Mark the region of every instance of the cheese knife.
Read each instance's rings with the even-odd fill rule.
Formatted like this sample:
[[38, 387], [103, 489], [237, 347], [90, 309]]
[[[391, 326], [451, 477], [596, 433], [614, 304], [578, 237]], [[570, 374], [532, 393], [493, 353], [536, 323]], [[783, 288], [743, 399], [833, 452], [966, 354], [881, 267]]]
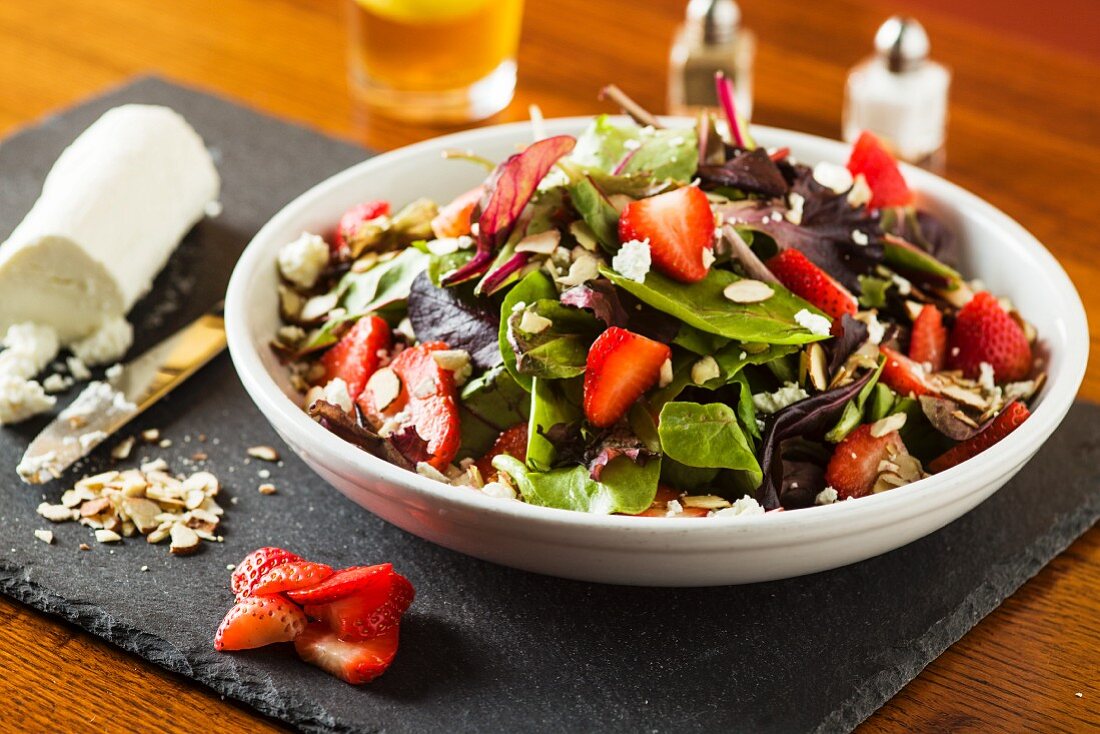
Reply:
[[37, 485], [61, 476], [64, 471], [188, 378], [222, 351], [227, 344], [220, 305], [118, 369], [109, 370], [107, 381], [94, 381], [31, 442], [17, 468], [19, 475], [26, 482]]

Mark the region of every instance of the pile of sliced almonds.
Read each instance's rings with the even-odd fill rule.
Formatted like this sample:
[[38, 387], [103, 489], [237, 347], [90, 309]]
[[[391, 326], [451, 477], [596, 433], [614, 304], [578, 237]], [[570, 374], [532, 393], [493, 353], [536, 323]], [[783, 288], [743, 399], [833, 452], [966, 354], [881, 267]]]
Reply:
[[142, 465], [140, 470], [110, 471], [80, 479], [73, 487], [63, 493], [60, 504], [41, 503], [37, 509], [38, 514], [53, 522], [77, 521], [94, 530], [96, 540], [101, 543], [119, 542], [123, 537], [143, 536], [150, 544], [170, 540], [169, 551], [177, 555], [188, 555], [198, 550], [202, 540], [221, 542], [222, 536], [215, 534], [224, 511], [215, 499], [221, 487], [217, 477], [203, 470], [182, 478], [171, 475], [165, 460], [159, 459]]

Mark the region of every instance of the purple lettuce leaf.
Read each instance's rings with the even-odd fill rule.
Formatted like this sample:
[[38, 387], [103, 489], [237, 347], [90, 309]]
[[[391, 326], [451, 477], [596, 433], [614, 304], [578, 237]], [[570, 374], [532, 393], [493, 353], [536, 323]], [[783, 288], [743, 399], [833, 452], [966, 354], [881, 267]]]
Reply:
[[789, 405], [767, 419], [760, 452], [760, 464], [763, 471], [763, 480], [757, 491], [757, 500], [767, 511], [782, 506], [780, 502], [784, 471], [781, 448], [784, 441], [795, 438], [819, 440], [835, 425], [849, 400], [854, 398], [876, 372], [868, 371], [864, 376], [848, 385], [823, 392]]
[[525, 266], [531, 257], [533, 253], [523, 252], [515, 254], [494, 270], [486, 274], [479, 287], [479, 293], [490, 296], [506, 283], [511, 275], [515, 274]]
[[607, 280], [597, 280], [570, 288], [561, 294], [560, 299], [562, 304], [591, 311], [595, 317], [604, 322], [606, 326], [623, 326], [629, 321], [629, 315], [623, 306], [615, 287]]
[[474, 298], [457, 289], [436, 287], [426, 272], [422, 272], [412, 283], [408, 301], [408, 316], [418, 340], [422, 342], [435, 341], [445, 342], [451, 349], [464, 349], [470, 354], [471, 362], [480, 369], [489, 369], [503, 362], [499, 344], [499, 311], [488, 306], [486, 301]]
[[835, 375], [837, 371], [855, 351], [869, 339], [869, 330], [867, 325], [846, 313], [841, 318], [841, 334], [836, 338], [829, 340], [823, 345], [829, 356], [828, 371], [829, 376]]
[[498, 251], [508, 239], [528, 202], [534, 194], [538, 185], [557, 161], [572, 150], [576, 142], [572, 136], [555, 136], [535, 142], [523, 151], [511, 156], [497, 167], [489, 178], [479, 205], [477, 253], [467, 264], [447, 277], [442, 284], [449, 286], [484, 275]]
[[342, 439], [382, 459], [408, 470], [413, 470], [414, 466], [390, 440], [382, 437], [360, 424], [355, 416], [328, 402], [319, 400], [313, 403], [308, 410], [309, 415], [327, 430]]
[[699, 178], [706, 184], [732, 187], [746, 192], [762, 194], [771, 197], [787, 194], [789, 187], [779, 168], [763, 149], [759, 148], [741, 153], [721, 165], [700, 165], [698, 171]]

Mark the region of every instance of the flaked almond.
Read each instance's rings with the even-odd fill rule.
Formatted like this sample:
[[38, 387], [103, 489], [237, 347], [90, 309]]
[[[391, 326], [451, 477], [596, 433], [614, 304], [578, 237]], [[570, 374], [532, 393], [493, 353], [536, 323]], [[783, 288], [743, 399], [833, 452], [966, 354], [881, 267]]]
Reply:
[[37, 529], [33, 531], [34, 537], [49, 545], [53, 543], [54, 535], [52, 531], [41, 529]]
[[220, 516], [224, 514], [224, 510], [212, 497], [208, 497], [198, 509], [205, 511], [217, 516]]
[[147, 475], [152, 472], [163, 472], [168, 470], [168, 464], [163, 458], [159, 458], [152, 461], [144, 463], [140, 465], [140, 470]]
[[762, 281], [751, 279], [742, 279], [726, 286], [723, 290], [723, 297], [735, 303], [744, 304], [759, 303], [771, 298], [774, 294], [773, 288]]
[[397, 398], [401, 390], [401, 380], [392, 369], [387, 367], [376, 370], [368, 381], [367, 388], [370, 392], [374, 405], [375, 410], [382, 412]]
[[136, 440], [132, 435], [125, 438], [113, 447], [111, 451], [111, 457], [116, 460], [126, 460], [130, 455]]
[[181, 487], [189, 496], [193, 492], [199, 492], [206, 496], [216, 496], [220, 489], [220, 485], [219, 481], [215, 475], [209, 472], [202, 471], [193, 473], [182, 482]]
[[872, 437], [879, 438], [895, 431], [899, 430], [905, 425], [907, 417], [906, 413], [895, 413], [879, 420], [872, 424], [870, 431]]
[[140, 435], [143, 441], [147, 443], [154, 443], [160, 440], [160, 433], [159, 429], [151, 428], [142, 431]]
[[550, 229], [540, 233], [526, 236], [516, 244], [514, 251], [517, 253], [526, 252], [545, 255], [551, 254], [559, 246], [561, 239], [561, 233], [556, 229]]
[[137, 528], [143, 535], [151, 532], [158, 527], [157, 517], [160, 512], [159, 506], [154, 502], [144, 498], [128, 497], [122, 500], [122, 508]]
[[78, 511], [61, 504], [51, 504], [47, 502], [42, 502], [38, 506], [36, 511], [39, 515], [52, 522], [63, 522], [75, 520], [80, 516]]
[[276, 449], [270, 446], [265, 445], [251, 446], [247, 450], [248, 456], [264, 461], [271, 462], [278, 462], [280, 457]]
[[97, 529], [95, 532], [95, 538], [98, 543], [107, 543], [118, 542], [122, 540], [122, 537], [116, 531], [105, 529]]
[[92, 517], [98, 515], [110, 508], [111, 504], [109, 499], [104, 497], [93, 500], [84, 502], [80, 507], [80, 515], [83, 517]]
[[136, 525], [132, 521], [123, 521], [122, 525], [121, 532], [124, 537], [133, 537], [137, 532]]
[[458, 349], [451, 349], [449, 350], [436, 350], [431, 353], [434, 360], [439, 367], [445, 370], [453, 372], [458, 372], [466, 368], [470, 362], [470, 355], [466, 350]]
[[264, 483], [259, 485], [258, 492], [263, 495], [271, 495], [276, 493], [277, 489], [274, 484], [268, 483]]
[[62, 494], [61, 503], [64, 507], [75, 508], [85, 501], [98, 499], [98, 494], [86, 488], [75, 488], [66, 491]]
[[949, 384], [945, 384], [939, 389], [943, 395], [969, 407], [981, 410], [985, 409], [987, 405], [986, 401], [982, 397], [971, 391], [955, 385]]
[[806, 352], [808, 361], [808, 375], [811, 383], [816, 390], [823, 391], [828, 388], [827, 361], [824, 349], [821, 344], [816, 342], [810, 344], [807, 348]]
[[174, 555], [189, 555], [195, 552], [198, 548], [201, 542], [199, 537], [194, 530], [182, 524], [177, 523], [170, 528], [169, 535], [171, 540], [169, 550]]
[[175, 519], [163, 522], [159, 525], [151, 532], [146, 537], [148, 543], [156, 544], [161, 542], [169, 537], [171, 529], [175, 524]]
[[109, 471], [88, 477], [83, 478], [75, 484], [75, 488], [92, 490], [101, 489], [119, 477], [120, 473], [116, 471]]
[[683, 497], [679, 500], [682, 505], [686, 507], [696, 507], [706, 509], [722, 509], [731, 506], [730, 502], [724, 498], [714, 495], [697, 495]]

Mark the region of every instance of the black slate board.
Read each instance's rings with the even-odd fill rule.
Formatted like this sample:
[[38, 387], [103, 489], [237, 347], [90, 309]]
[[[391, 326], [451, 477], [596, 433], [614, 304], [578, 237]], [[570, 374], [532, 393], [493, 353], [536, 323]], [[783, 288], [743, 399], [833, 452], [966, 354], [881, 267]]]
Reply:
[[[141, 419], [136, 428], [159, 427], [174, 446], [140, 451], [137, 456], [166, 456], [178, 470], [206, 432], [207, 465], [227, 483], [225, 542], [184, 560], [141, 542], [78, 552], [90, 531], [75, 524], [53, 527], [58, 540], [50, 547], [32, 538], [32, 530], [49, 525], [33, 512], [44, 495], [56, 502], [62, 483], [35, 490], [21, 484], [10, 469], [0, 475], [0, 518], [7, 540], [0, 549], [0, 591], [40, 609], [52, 612], [164, 667], [308, 731], [450, 732], [455, 731], [839, 731], [853, 728], [1100, 517], [1100, 407], [1077, 404], [1061, 429], [1018, 478], [970, 514], [933, 535], [872, 561], [806, 578], [740, 587], [689, 590], [624, 588], [565, 581], [498, 567], [435, 547], [381, 522], [344, 499], [291, 457], [271, 471], [280, 493], [266, 498], [257, 493], [259, 464], [243, 464], [245, 446], [279, 441], [248, 400], [224, 355]], [[224, 214], [192, 232], [135, 316], [143, 344], [184, 323], [219, 298], [238, 252], [270, 215], [307, 186], [365, 157], [363, 151], [218, 99], [146, 78], [19, 133], [0, 147], [0, 240], [12, 229], [36, 197], [43, 175], [62, 148], [109, 106], [134, 101], [168, 104], [184, 114], [217, 152], [224, 183]], [[402, 631], [402, 648], [390, 672], [371, 686], [355, 689], [297, 661], [289, 648], [220, 655], [211, 651], [212, 632], [230, 604], [226, 565], [264, 544], [276, 544], [333, 565], [390, 560], [415, 583], [419, 594]], [[0, 466], [11, 467], [44, 420], [0, 431]], [[86, 472], [107, 466], [99, 454], [87, 461]]]

